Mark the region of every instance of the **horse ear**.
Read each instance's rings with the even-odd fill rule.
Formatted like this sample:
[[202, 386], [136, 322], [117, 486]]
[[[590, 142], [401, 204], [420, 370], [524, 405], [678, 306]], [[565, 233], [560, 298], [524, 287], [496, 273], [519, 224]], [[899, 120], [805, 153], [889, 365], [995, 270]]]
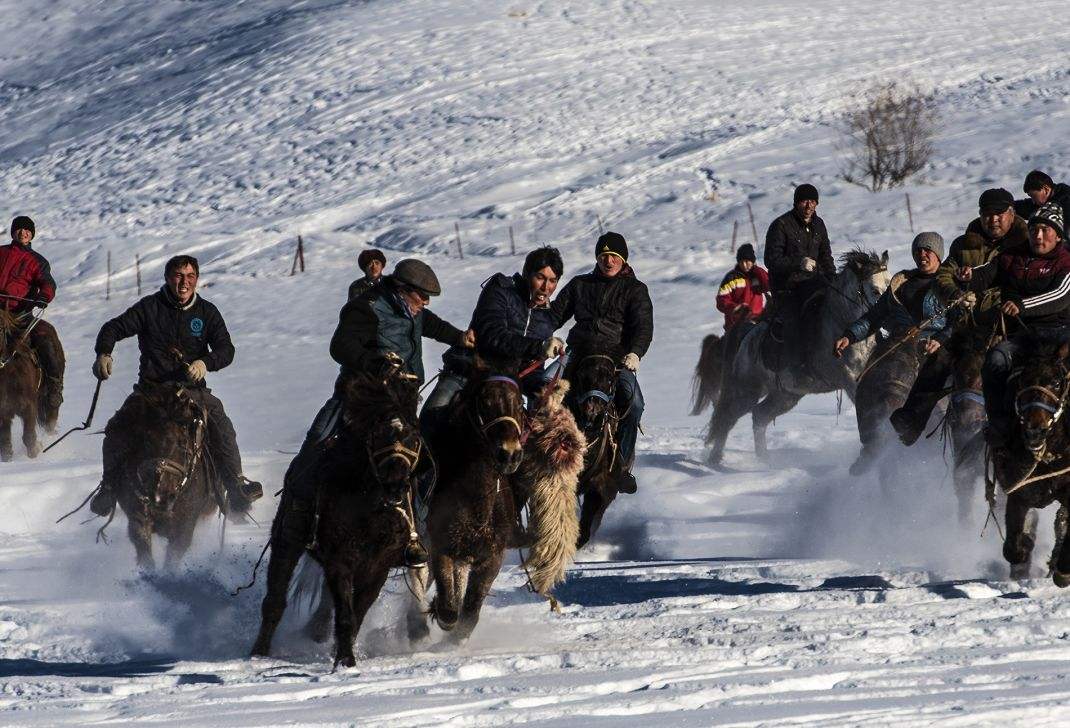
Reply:
[[884, 250], [881, 256], [881, 263], [883, 267], [886, 267], [889, 259], [889, 254], [887, 250]]

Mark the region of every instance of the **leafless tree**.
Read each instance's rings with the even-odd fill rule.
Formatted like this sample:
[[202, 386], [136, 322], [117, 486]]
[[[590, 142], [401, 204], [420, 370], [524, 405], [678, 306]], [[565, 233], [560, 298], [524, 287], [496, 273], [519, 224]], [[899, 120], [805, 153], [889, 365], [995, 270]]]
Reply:
[[842, 126], [843, 139], [840, 148], [845, 154], [841, 175], [846, 181], [859, 184], [873, 191], [896, 186], [925, 167], [934, 152], [934, 139], [939, 120], [934, 97], [912, 82], [889, 81], [876, 84], [864, 92], [860, 102], [844, 114]]

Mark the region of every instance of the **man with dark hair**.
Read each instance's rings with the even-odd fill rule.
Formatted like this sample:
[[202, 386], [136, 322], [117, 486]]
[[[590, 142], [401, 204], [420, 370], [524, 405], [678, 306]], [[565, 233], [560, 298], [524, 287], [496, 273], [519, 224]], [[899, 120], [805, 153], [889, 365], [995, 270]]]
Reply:
[[[982, 354], [997, 318], [1000, 301], [998, 287], [978, 293], [971, 316], [959, 316], [947, 344], [928, 356], [922, 365], [904, 405], [891, 414], [890, 422], [905, 445], [912, 445], [921, 434], [935, 406], [945, 394], [945, 384], [957, 367]], [[945, 305], [959, 297], [961, 290], [956, 279], [956, 273], [960, 268], [981, 266], [1007, 250], [1029, 244], [1027, 223], [1015, 214], [1013, 195], [1003, 188], [987, 189], [978, 197], [979, 217], [970, 222], [964, 233], [952, 242], [948, 256], [937, 272], [936, 289]]]
[[723, 277], [716, 299], [716, 308], [725, 315], [725, 331], [728, 332], [743, 320], [757, 318], [764, 310], [766, 297], [770, 292], [769, 276], [765, 269], [756, 265], [756, 258], [752, 244], [742, 244], [736, 254], [736, 266]]
[[144, 391], [168, 387], [182, 387], [206, 412], [208, 447], [228, 496], [229, 512], [241, 522], [254, 501], [263, 495], [262, 486], [245, 478], [233, 425], [220, 401], [205, 385], [206, 374], [228, 367], [234, 359], [234, 348], [224, 320], [216, 307], [196, 293], [199, 280], [199, 264], [192, 256], [175, 256], [165, 264], [165, 285], [157, 293], [144, 297], [122, 314], [103, 325], [96, 340], [93, 373], [100, 380], [109, 379], [113, 369], [112, 351], [119, 341], [136, 335], [140, 352], [139, 377], [133, 392], [106, 425], [103, 447], [103, 475], [100, 489], [89, 505], [96, 515], [106, 515], [115, 508], [117, 483], [125, 455], [121, 443], [139, 423], [130, 420], [135, 400]]
[[776, 354], [769, 363], [777, 370], [783, 370], [793, 361], [799, 361], [805, 327], [798, 318], [807, 302], [816, 294], [823, 293], [829, 279], [837, 273], [825, 222], [815, 213], [819, 202], [819, 191], [811, 184], [801, 184], [794, 189], [793, 208], [775, 219], [768, 228], [765, 244], [764, 261], [770, 273], [773, 295], [771, 332], [774, 340], [779, 342]]
[[567, 344], [581, 355], [600, 354], [609, 356], [620, 364], [615, 394], [615, 404], [620, 415], [618, 436], [620, 455], [625, 468], [617, 489], [623, 493], [635, 493], [637, 488], [635, 477], [631, 474], [638, 431], [645, 404], [637, 378], [641, 358], [645, 355], [653, 339], [653, 307], [646, 285], [639, 281], [628, 262], [628, 248], [625, 238], [617, 232], [606, 232], [597, 240], [594, 252], [596, 261], [595, 270], [573, 277], [551, 306], [555, 330], [574, 317], [576, 322], [568, 334]]
[[1063, 210], [1064, 218], [1070, 219], [1070, 186], [1063, 183], [1055, 183], [1049, 175], [1039, 170], [1033, 170], [1026, 177], [1022, 187], [1028, 198], [1014, 202], [1015, 213], [1020, 217], [1027, 220], [1041, 207], [1049, 202], [1056, 202]]
[[363, 250], [359, 255], [357, 263], [364, 276], [351, 283], [348, 292], [348, 299], [356, 298], [380, 282], [386, 263], [385, 255], [381, 250], [371, 248]]
[[56, 287], [48, 261], [31, 246], [35, 235], [35, 223], [27, 215], [13, 218], [10, 229], [11, 243], [0, 248], [0, 309], [12, 313], [23, 327], [33, 326], [26, 340], [37, 355], [44, 377], [40, 399], [43, 409], [41, 418], [49, 432], [54, 432], [62, 399], [65, 356], [56, 331], [51, 324], [43, 320], [32, 321], [34, 307], [44, 309], [54, 298]]
[[[516, 360], [524, 364], [553, 357], [563, 351], [564, 343], [552, 335], [556, 328], [550, 309], [550, 300], [563, 273], [563, 263], [559, 250], [547, 246], [533, 250], [527, 255], [521, 272], [508, 276], [499, 272], [485, 281], [471, 319], [470, 329], [475, 332], [476, 352], [490, 358]], [[438, 432], [451, 401], [466, 383], [471, 362], [471, 352], [458, 347], [451, 347], [443, 356], [444, 365], [438, 380], [421, 413], [421, 428], [432, 438]], [[539, 367], [521, 381], [525, 393], [531, 396], [547, 381], [549, 370]]]

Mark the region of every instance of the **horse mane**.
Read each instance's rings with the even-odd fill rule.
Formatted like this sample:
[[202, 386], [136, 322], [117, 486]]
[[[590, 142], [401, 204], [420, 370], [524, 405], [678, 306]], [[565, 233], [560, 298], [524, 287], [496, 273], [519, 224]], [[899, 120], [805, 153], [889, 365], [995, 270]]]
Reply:
[[392, 379], [387, 381], [367, 374], [354, 374], [346, 377], [343, 383], [343, 390], [347, 420], [362, 432], [371, 427], [374, 422], [382, 420], [384, 416], [397, 417], [411, 425], [415, 425], [413, 419], [419, 400], [418, 386], [414, 382]]
[[886, 264], [876, 252], [864, 249], [860, 247], [856, 247], [838, 256], [841, 264], [840, 271], [850, 270], [854, 272], [860, 277], [868, 277], [886, 268]]

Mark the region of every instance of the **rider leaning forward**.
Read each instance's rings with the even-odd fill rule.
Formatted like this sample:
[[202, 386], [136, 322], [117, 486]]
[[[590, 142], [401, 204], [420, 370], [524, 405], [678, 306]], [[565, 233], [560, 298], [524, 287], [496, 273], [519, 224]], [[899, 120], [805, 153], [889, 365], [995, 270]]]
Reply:
[[93, 373], [100, 380], [109, 379], [113, 369], [112, 352], [117, 342], [136, 335], [140, 352], [139, 377], [133, 392], [106, 425], [103, 447], [103, 476], [100, 488], [89, 505], [96, 515], [110, 514], [116, 503], [117, 479], [121, 475], [125, 439], [135, 436], [140, 423], [131, 421], [135, 399], [143, 393], [166, 387], [180, 387], [206, 412], [207, 442], [220, 479], [227, 491], [230, 514], [242, 520], [254, 501], [262, 496], [262, 485], [244, 477], [234, 428], [221, 402], [205, 385], [206, 374], [227, 367], [233, 360], [234, 348], [224, 320], [216, 307], [196, 293], [199, 277], [199, 262], [191, 256], [182, 255], [171, 258], [165, 266], [165, 285], [157, 293], [144, 297], [122, 314], [103, 325], [96, 340]]
[[[56, 292], [56, 284], [50, 272], [49, 262], [31, 245], [35, 235], [35, 224], [28, 216], [18, 216], [12, 221], [10, 229], [11, 243], [0, 247], [0, 309], [15, 315], [24, 327], [32, 323], [32, 311], [35, 307], [43, 309], [53, 300]], [[38, 320], [27, 337], [27, 342], [34, 351], [44, 375], [42, 402], [45, 406], [42, 419], [50, 431], [54, 429], [62, 397], [65, 359], [56, 331], [48, 321]]]
[[[597, 241], [594, 252], [596, 261], [594, 270], [571, 279], [551, 305], [555, 330], [575, 316], [575, 323], [567, 337], [568, 346], [584, 357], [595, 354], [609, 356], [620, 364], [615, 391], [615, 405], [621, 417], [618, 430], [620, 453], [624, 468], [617, 490], [624, 493], [635, 493], [637, 485], [631, 471], [644, 401], [637, 377], [641, 358], [645, 355], [653, 338], [653, 307], [646, 285], [639, 281], [628, 262], [628, 246], [623, 236], [615, 232], [606, 232]], [[583, 359], [573, 359], [570, 365], [574, 366]]]

